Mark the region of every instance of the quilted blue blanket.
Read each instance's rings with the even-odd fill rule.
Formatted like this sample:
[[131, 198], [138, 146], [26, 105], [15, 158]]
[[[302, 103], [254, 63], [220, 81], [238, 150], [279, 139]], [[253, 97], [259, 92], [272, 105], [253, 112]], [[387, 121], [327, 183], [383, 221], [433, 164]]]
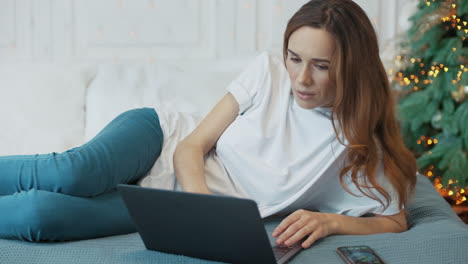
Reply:
[[[409, 230], [402, 233], [390, 233], [360, 236], [342, 235], [336, 235], [323, 238], [315, 242], [313, 246], [303, 251], [293, 259], [290, 263], [344, 263], [336, 252], [336, 248], [342, 246], [367, 245], [374, 249], [386, 263], [438, 263], [468, 263], [468, 226], [461, 221], [446, 202], [433, 187], [429, 180], [422, 175], [418, 175], [415, 200], [408, 207], [410, 214], [408, 220]], [[29, 263], [43, 264], [62, 263], [76, 264], [81, 263], [121, 264], [136, 263], [142, 264], [149, 263], [220, 263], [210, 261], [146, 250], [138, 233], [79, 241], [55, 243], [34, 243], [0, 239], [0, 263], [16, 264]], [[266, 231], [271, 232], [280, 220], [269, 220], [265, 222]]]

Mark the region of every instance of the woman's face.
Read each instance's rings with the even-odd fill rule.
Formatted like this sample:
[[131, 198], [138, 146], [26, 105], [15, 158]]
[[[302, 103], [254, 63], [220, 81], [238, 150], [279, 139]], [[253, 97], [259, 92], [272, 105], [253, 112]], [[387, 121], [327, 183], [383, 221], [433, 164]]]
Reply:
[[287, 70], [291, 81], [293, 95], [298, 105], [306, 109], [311, 109], [317, 107], [332, 107], [335, 96], [335, 87], [331, 84], [329, 76], [329, 69], [331, 58], [335, 48], [335, 44], [331, 35], [326, 30], [303, 26], [292, 33], [289, 39], [286, 63]]

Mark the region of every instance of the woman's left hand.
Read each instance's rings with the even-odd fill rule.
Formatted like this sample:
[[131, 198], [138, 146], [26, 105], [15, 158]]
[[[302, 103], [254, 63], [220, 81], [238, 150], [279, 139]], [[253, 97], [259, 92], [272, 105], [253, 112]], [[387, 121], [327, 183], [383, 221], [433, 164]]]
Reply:
[[308, 211], [301, 209], [296, 211], [287, 217], [277, 226], [273, 232], [273, 237], [279, 236], [276, 242], [278, 245], [283, 244], [289, 247], [307, 236], [309, 237], [302, 243], [302, 248], [308, 248], [318, 239], [331, 235], [334, 224], [329, 214], [317, 212]]

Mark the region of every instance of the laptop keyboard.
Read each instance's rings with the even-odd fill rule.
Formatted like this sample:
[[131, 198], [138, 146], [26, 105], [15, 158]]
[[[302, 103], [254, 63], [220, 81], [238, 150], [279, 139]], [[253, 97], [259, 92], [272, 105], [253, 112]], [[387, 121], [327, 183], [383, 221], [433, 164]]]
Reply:
[[285, 255], [291, 250], [294, 248], [292, 247], [285, 246], [283, 245], [278, 245], [280, 246], [276, 246], [272, 247], [275, 257], [276, 260], [278, 260], [282, 258]]

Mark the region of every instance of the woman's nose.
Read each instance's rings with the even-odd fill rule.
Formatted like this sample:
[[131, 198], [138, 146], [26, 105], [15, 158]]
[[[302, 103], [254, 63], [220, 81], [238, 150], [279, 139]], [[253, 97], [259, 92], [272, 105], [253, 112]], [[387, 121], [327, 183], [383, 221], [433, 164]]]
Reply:
[[298, 82], [303, 85], [306, 86], [307, 86], [311, 85], [313, 81], [312, 76], [312, 75], [308, 69], [304, 69], [306, 70], [302, 70], [298, 77], [299, 78]]

